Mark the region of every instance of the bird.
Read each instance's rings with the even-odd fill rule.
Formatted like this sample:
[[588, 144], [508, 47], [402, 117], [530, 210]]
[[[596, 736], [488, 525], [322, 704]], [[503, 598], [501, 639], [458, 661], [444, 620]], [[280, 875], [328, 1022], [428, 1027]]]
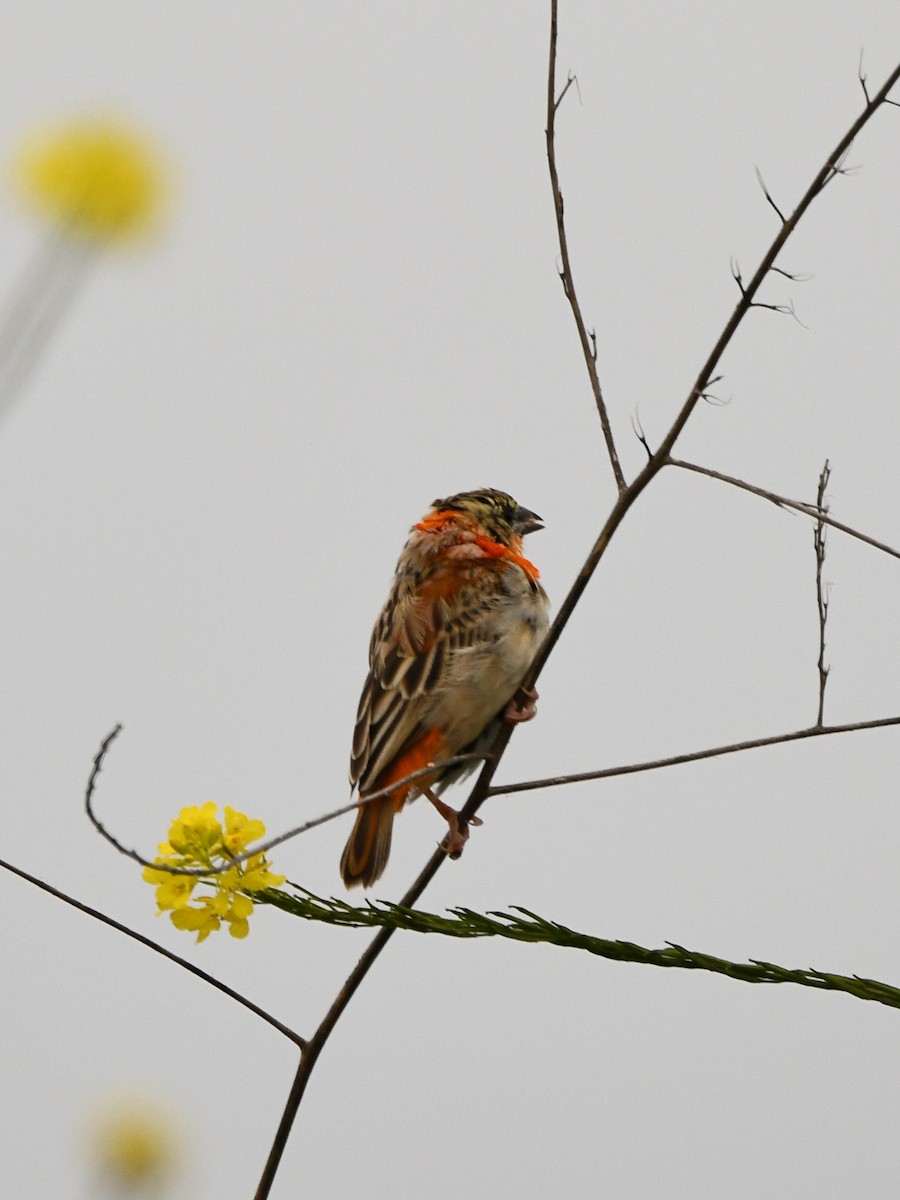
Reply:
[[[536, 567], [523, 556], [523, 536], [543, 528], [542, 519], [501, 490], [484, 487], [433, 501], [429, 512], [413, 526], [399, 559], [389, 596], [375, 624], [369, 646], [369, 672], [361, 694], [354, 731], [350, 769], [351, 786], [362, 800], [420, 769], [464, 753], [485, 753], [503, 721], [524, 722], [535, 716], [538, 693], [521, 685], [549, 626], [549, 602]], [[478, 766], [474, 761], [437, 770], [360, 806], [340, 862], [345, 887], [370, 887], [380, 878], [388, 862], [394, 817], [415, 795], [425, 795], [449, 825], [442, 845], [451, 858], [458, 858], [468, 837], [468, 825], [436, 794]]]

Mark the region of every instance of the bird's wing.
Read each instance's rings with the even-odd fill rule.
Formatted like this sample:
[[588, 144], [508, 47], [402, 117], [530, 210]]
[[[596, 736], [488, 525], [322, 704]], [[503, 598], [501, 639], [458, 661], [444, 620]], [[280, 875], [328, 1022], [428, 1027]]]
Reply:
[[362, 794], [376, 789], [379, 776], [425, 731], [422, 722], [436, 695], [446, 684], [453, 652], [485, 642], [491, 635], [486, 619], [503, 596], [502, 575], [509, 564], [495, 560], [479, 560], [477, 567], [464, 560], [442, 559], [430, 566], [427, 577], [399, 576], [373, 631], [370, 647], [370, 671], [361, 696], [354, 734], [350, 778]]

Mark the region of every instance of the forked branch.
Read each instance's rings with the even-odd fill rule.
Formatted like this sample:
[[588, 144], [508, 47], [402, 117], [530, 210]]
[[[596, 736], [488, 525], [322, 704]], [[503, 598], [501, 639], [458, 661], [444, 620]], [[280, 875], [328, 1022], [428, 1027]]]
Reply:
[[667, 465], [686, 470], [719, 481], [764, 499], [782, 509], [789, 509], [810, 517], [824, 525], [838, 530], [894, 558], [900, 559], [900, 550], [844, 523], [819, 510], [815, 504], [802, 501], [797, 501], [759, 486], [704, 466], [675, 458], [670, 458]]
[[[667, 463], [678, 438], [702, 396], [707, 392], [722, 356], [754, 302], [757, 291], [808, 208], [839, 168], [848, 147], [882, 104], [900, 75], [899, 64], [826, 160], [791, 215], [785, 219], [749, 283], [743, 286], [739, 302], [706, 360], [663, 441], [631, 484], [626, 484], [618, 460], [588, 334], [579, 308], [572, 278], [555, 155], [557, 0], [551, 0], [550, 48], [547, 87], [547, 152], [562, 264], [561, 276], [572, 310], [619, 492], [617, 500], [569, 591], [522, 685], [534, 685], [611, 541], [634, 502]], [[321, 1049], [356, 990], [381, 953], [394, 930], [385, 927], [379, 931], [342, 988], [304, 1052], [255, 1200], [266, 1200], [310, 1074]], [[502, 726], [460, 816], [466, 821], [476, 814], [488, 795], [494, 774], [511, 736], [512, 726]], [[437, 850], [401, 901], [401, 906], [412, 907], [446, 857]]]

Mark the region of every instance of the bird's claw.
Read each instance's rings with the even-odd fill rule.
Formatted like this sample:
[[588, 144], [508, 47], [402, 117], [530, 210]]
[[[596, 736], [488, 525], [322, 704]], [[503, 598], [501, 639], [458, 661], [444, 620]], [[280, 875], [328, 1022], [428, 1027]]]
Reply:
[[469, 826], [479, 826], [483, 823], [480, 817], [474, 816], [464, 820], [459, 812], [439, 799], [430, 789], [422, 789], [424, 794], [434, 806], [448, 824], [448, 833], [440, 844], [440, 848], [444, 850], [448, 857], [454, 860], [458, 859], [461, 855], [469, 836]]
[[508, 723], [515, 724], [529, 721], [534, 718], [537, 712], [536, 703], [540, 695], [534, 687], [528, 688], [520, 687], [509, 702], [504, 712], [504, 718]]

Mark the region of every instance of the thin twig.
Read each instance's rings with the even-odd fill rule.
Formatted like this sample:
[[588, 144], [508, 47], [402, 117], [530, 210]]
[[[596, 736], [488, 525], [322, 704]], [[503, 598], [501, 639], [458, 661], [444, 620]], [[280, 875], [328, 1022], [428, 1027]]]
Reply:
[[773, 265], [770, 269], [771, 272], [779, 274], [791, 281], [801, 283], [809, 282], [812, 277], [811, 273], [795, 273], [789, 272], [779, 267]]
[[793, 500], [779, 494], [707, 467], [670, 457], [668, 465], [696, 473], [730, 485], [766, 500], [783, 509], [789, 509], [810, 517], [842, 532], [890, 556], [900, 559], [900, 550], [895, 548], [841, 522], [818, 510], [815, 504]]
[[583, 772], [549, 777], [489, 787], [487, 795], [492, 796], [517, 793], [595, 780], [629, 775], [701, 761], [740, 752], [763, 748], [810, 738], [891, 727], [900, 725], [900, 716], [830, 726], [818, 725], [782, 734], [741, 741], [659, 759]]
[[860, 48], [860, 53], [858, 69], [858, 77], [865, 99], [867, 106], [871, 103], [867, 85], [868, 75], [863, 71], [864, 49]]
[[555, 129], [556, 114], [559, 105], [575, 78], [571, 73], [558, 99], [556, 93], [557, 9], [559, 0], [551, 0], [551, 18], [547, 88], [546, 148], [561, 260], [560, 275], [573, 315], [616, 485], [620, 493], [625, 490], [626, 484], [619, 459], [597, 370], [596, 340], [588, 333], [576, 293], [570, 261], [564, 215], [564, 204], [559, 182], [556, 160]]
[[187, 868], [177, 867], [144, 857], [137, 851], [124, 846], [114, 835], [110, 833], [96, 815], [93, 804], [96, 782], [111, 744], [121, 732], [123, 725], [117, 724], [104, 740], [95, 758], [85, 791], [85, 812], [94, 827], [107, 842], [125, 856], [141, 865], [173, 874], [204, 878], [212, 878], [297, 836], [390, 794], [407, 784], [447, 767], [472, 762], [482, 762], [488, 756], [482, 753], [461, 754], [420, 768], [384, 789], [374, 792], [315, 818], [259, 844], [238, 855], [231, 857], [220, 871], [209, 867]]
[[553, 105], [554, 113], [558, 110], [571, 86], [575, 84], [577, 89], [577, 78], [574, 73], [569, 72], [566, 83], [560, 92]]
[[308, 1043], [305, 1039], [247, 998], [190, 962], [171, 952], [152, 940], [122, 924], [100, 911], [89, 906], [8, 862], [0, 860], [0, 867], [76, 909], [138, 942], [191, 973], [237, 1002], [269, 1024], [303, 1050]]
[[819, 645], [817, 665], [819, 685], [818, 694], [817, 726], [821, 728], [824, 723], [824, 706], [826, 686], [830, 668], [825, 666], [824, 657], [826, 644], [825, 640], [828, 609], [828, 601], [822, 575], [826, 554], [826, 535], [823, 517], [827, 515], [828, 509], [825, 499], [825, 493], [830, 477], [830, 466], [827, 458], [818, 481], [817, 498], [818, 515], [814, 529], [813, 540], [816, 563], [816, 591], [819, 634]]
[[781, 220], [782, 224], [786, 224], [786, 218], [772, 197], [767, 188], [762, 175], [757, 166], [756, 173], [759, 184], [763, 191], [766, 199]]

